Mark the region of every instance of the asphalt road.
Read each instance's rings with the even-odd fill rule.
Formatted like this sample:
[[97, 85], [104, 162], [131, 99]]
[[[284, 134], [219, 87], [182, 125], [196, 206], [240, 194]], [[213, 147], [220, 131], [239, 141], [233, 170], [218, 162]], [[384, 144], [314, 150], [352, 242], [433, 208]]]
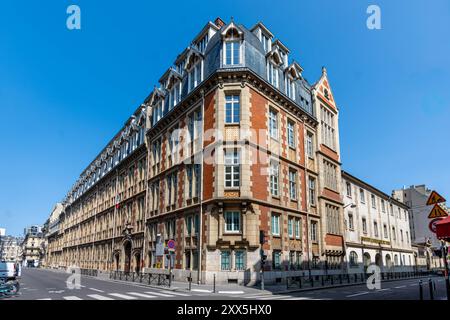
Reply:
[[[242, 301], [257, 300], [419, 300], [419, 279], [393, 281], [381, 283], [381, 289], [370, 290], [364, 285], [359, 285], [327, 289], [279, 294], [265, 292], [252, 288], [239, 287], [239, 291], [233, 286], [215, 293], [202, 289], [194, 289], [190, 292], [185, 288], [180, 288], [173, 291], [166, 288], [156, 288], [139, 284], [100, 280], [92, 277], [81, 277], [80, 289], [69, 289], [66, 284], [69, 274], [41, 269], [28, 269], [24, 268], [20, 279], [21, 287], [19, 295], [4, 299], [19, 300], [141, 300], [212, 300], [219, 299], [223, 300], [238, 299]], [[434, 296], [435, 300], [442, 300], [446, 298], [444, 277], [433, 277], [432, 279], [436, 285]], [[423, 290], [425, 300], [429, 300], [430, 298], [427, 278], [423, 278], [424, 285]]]

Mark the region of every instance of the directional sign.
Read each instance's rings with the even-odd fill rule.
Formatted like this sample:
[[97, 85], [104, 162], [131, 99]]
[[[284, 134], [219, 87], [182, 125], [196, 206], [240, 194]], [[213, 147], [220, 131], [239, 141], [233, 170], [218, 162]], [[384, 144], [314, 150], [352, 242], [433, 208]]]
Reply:
[[437, 222], [438, 222], [444, 218], [436, 218], [432, 220], [431, 220], [429, 224], [429, 228], [431, 232], [436, 233], [436, 226]]
[[445, 199], [435, 191], [432, 191], [432, 192], [429, 197], [427, 201], [426, 205], [431, 205], [447, 201]]
[[442, 207], [437, 204], [436, 203], [428, 216], [428, 218], [433, 219], [433, 218], [444, 217], [448, 216], [447, 212], [443, 209], [442, 208]]

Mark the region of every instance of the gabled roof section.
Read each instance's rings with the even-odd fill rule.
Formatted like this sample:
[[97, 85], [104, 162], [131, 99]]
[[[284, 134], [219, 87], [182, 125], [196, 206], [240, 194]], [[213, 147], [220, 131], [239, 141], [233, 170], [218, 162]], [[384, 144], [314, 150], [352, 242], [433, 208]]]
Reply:
[[284, 63], [284, 62], [279, 51], [278, 47], [272, 47], [272, 50], [268, 52], [267, 51], [266, 57], [271, 58], [280, 66]]
[[[166, 79], [168, 83], [169, 83], [175, 79], [182, 79], [182, 76], [172, 67], [170, 67], [163, 75], [159, 80], [159, 81], [162, 85]], [[166, 88], [171, 86], [167, 85]]]
[[204, 58], [204, 55], [198, 50], [193, 46], [189, 46], [186, 54], [186, 62], [184, 68], [186, 70], [190, 69], [192, 64], [193, 60], [196, 56], [202, 59]]
[[272, 43], [272, 47], [276, 46], [280, 48], [280, 49], [288, 54], [290, 53], [290, 50], [278, 39], [276, 40]]
[[194, 38], [192, 41], [194, 43], [198, 42], [205, 34], [206, 36], [206, 34], [210, 28], [214, 29], [215, 31], [219, 31], [220, 29], [217, 25], [210, 21], [201, 29], [201, 30]]
[[302, 77], [303, 68], [296, 62], [294, 60], [285, 70], [286, 73], [291, 73], [294, 79], [298, 79]]
[[330, 106], [336, 109], [337, 111], [337, 108], [331, 88], [327, 75], [327, 71], [325, 67], [322, 67], [322, 74], [318, 81], [313, 85], [313, 89], [316, 91], [316, 95], [324, 101]]
[[273, 38], [273, 35], [264, 24], [260, 21], [258, 23], [253, 26], [250, 30], [252, 33], [255, 29], [260, 28], [263, 33], [270, 38]]
[[224, 26], [222, 33], [221, 31], [221, 36], [224, 37], [225, 37], [231, 32], [236, 32], [238, 35], [238, 37], [243, 37], [244, 31], [237, 25], [232, 21], [226, 26]]

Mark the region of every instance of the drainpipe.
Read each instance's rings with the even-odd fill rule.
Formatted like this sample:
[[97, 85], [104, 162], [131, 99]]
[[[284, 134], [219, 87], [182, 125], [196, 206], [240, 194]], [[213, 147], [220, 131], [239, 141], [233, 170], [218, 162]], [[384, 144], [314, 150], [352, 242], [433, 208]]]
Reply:
[[[310, 204], [309, 199], [308, 192], [306, 192], [306, 202], [307, 206], [306, 215], [306, 231], [307, 239], [306, 237], [307, 255], [308, 269], [309, 277], [311, 277], [311, 262], [310, 241], [310, 236], [309, 215], [309, 210]], [[304, 150], [304, 159], [305, 169], [306, 169], [307, 165], [307, 151], [305, 147]], [[303, 115], [304, 135], [305, 137], [306, 131], [305, 124], [307, 117]], [[306, 188], [306, 190], [308, 190], [307, 179], [305, 170], [304, 181], [304, 185]]]
[[[199, 284], [201, 283], [202, 253], [203, 246], [202, 241], [202, 234], [203, 236], [202, 229], [203, 221], [202, 217], [203, 209], [203, 180], [202, 178], [199, 184], [200, 188], [200, 196], [199, 203], [200, 201], [199, 224], [199, 231], [198, 229], [199, 237], [197, 249], [198, 251], [198, 266], [197, 283]], [[200, 171], [201, 177], [203, 177], [204, 171], [204, 139], [203, 141], [204, 133], [204, 121], [205, 117], [204, 106], [204, 90], [201, 91], [202, 101], [202, 124], [201, 147], [201, 158]]]

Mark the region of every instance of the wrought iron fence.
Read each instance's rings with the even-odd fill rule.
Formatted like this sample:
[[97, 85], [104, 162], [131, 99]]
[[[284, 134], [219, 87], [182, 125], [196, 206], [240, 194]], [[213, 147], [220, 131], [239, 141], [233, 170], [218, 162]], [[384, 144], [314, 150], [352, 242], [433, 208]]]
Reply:
[[80, 269], [81, 275], [97, 277], [98, 275], [98, 270], [96, 269]]
[[[170, 287], [171, 282], [170, 279], [170, 275], [167, 273], [147, 273], [139, 272], [141, 273], [133, 272], [115, 271], [111, 271], [109, 278], [115, 280], [127, 281], [151, 285], [165, 286]], [[173, 281], [173, 275], [171, 275], [172, 279]]]
[[[341, 284], [360, 284], [365, 283], [372, 274], [370, 273], [347, 273], [343, 274], [316, 275], [306, 276], [285, 277], [286, 285], [287, 289], [296, 288], [308, 288], [330, 286]], [[404, 279], [427, 276], [432, 273], [428, 271], [412, 271], [408, 272], [384, 272], [380, 273], [380, 277], [381, 281], [385, 280]]]

